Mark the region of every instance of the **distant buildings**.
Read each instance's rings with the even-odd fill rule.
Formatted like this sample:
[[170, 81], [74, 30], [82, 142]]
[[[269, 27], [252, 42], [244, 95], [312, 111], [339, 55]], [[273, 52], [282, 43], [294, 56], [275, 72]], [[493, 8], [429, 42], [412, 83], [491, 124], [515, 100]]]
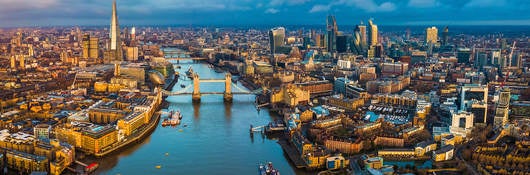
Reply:
[[85, 34], [83, 37], [82, 41], [83, 51], [83, 58], [87, 58], [86, 59], [90, 58], [94, 61], [91, 62], [95, 62], [95, 59], [99, 58], [99, 38], [94, 36], [92, 36], [89, 34]]
[[435, 27], [430, 27], [426, 29], [426, 36], [425, 43], [428, 44], [436, 44], [438, 41], [438, 29]]

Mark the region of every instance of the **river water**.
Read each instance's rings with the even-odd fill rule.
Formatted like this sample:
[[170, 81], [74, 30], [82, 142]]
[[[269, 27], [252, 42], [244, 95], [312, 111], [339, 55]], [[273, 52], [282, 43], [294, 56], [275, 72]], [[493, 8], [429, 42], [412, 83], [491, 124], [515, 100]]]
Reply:
[[[168, 110], [180, 110], [183, 115], [182, 124], [175, 128], [158, 126], [156, 130], [147, 138], [142, 143], [134, 145], [116, 154], [100, 160], [100, 167], [96, 174], [120, 174], [124, 175], [135, 174], [183, 174], [250, 175], [258, 174], [257, 167], [260, 162], [272, 162], [282, 175], [297, 174], [307, 174], [298, 170], [292, 165], [275, 139], [270, 139], [257, 134], [251, 137], [249, 133], [249, 128], [251, 124], [255, 126], [264, 125], [275, 118], [265, 109], [257, 110], [254, 104], [255, 95], [234, 95], [233, 104], [224, 104], [222, 95], [203, 95], [201, 104], [192, 104], [191, 95], [183, 95], [179, 96], [171, 96], [166, 99], [170, 104]], [[224, 79], [224, 73], [217, 73], [206, 64], [189, 61], [180, 61], [181, 69], [176, 69], [182, 76], [190, 65], [203, 79]], [[202, 83], [200, 87], [202, 92], [224, 92], [224, 83]], [[192, 88], [183, 88], [179, 85], [192, 86], [190, 79], [180, 79], [172, 91], [184, 91], [191, 92]], [[234, 92], [245, 88], [238, 83], [238, 88], [231, 88]]]

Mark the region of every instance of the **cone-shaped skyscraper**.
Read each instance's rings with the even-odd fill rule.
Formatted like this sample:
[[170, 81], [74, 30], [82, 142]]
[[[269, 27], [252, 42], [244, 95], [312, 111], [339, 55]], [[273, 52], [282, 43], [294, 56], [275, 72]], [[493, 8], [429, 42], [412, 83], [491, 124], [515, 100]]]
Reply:
[[110, 27], [110, 31], [109, 35], [110, 41], [109, 45], [108, 50], [105, 54], [105, 62], [120, 61], [124, 60], [123, 59], [123, 55], [121, 45], [120, 31], [117, 12], [116, 1], [116, 0], [113, 1], [112, 12], [111, 23]]

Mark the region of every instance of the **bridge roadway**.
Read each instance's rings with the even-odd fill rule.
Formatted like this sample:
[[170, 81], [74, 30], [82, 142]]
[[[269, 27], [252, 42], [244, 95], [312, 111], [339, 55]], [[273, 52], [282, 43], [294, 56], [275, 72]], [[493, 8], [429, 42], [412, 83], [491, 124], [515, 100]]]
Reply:
[[191, 57], [187, 58], [183, 57], [175, 57], [173, 58], [165, 58], [165, 60], [172, 61], [188, 60], [207, 60], [207, 58], [195, 57]]
[[[166, 93], [163, 93], [170, 96], [185, 95], [191, 95], [194, 93], [192, 92], [170, 92]], [[230, 94], [235, 95], [249, 95], [253, 94], [255, 95], [260, 93], [254, 92], [233, 92]], [[223, 95], [226, 93], [222, 92], [202, 92], [199, 94], [204, 95]]]

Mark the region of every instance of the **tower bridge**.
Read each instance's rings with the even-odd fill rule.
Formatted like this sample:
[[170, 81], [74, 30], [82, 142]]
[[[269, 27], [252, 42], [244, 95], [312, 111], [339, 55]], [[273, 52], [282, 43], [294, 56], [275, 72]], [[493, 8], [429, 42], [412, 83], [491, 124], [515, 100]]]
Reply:
[[[179, 91], [172, 92], [168, 91], [163, 91], [163, 94], [167, 96], [184, 95], [192, 95], [193, 102], [200, 102], [202, 95], [223, 95], [224, 102], [231, 102], [234, 94], [260, 94], [262, 91], [262, 89], [258, 89], [253, 91], [249, 91], [241, 88], [236, 85], [231, 80], [232, 78], [230, 73], [225, 74], [225, 79], [200, 79], [198, 74], [194, 73], [192, 77], [193, 81], [193, 86], [189, 86]], [[221, 92], [200, 92], [200, 83], [220, 83], [225, 82], [225, 90]], [[232, 92], [232, 85], [240, 91]], [[190, 88], [194, 88], [192, 92], [187, 92]]]

